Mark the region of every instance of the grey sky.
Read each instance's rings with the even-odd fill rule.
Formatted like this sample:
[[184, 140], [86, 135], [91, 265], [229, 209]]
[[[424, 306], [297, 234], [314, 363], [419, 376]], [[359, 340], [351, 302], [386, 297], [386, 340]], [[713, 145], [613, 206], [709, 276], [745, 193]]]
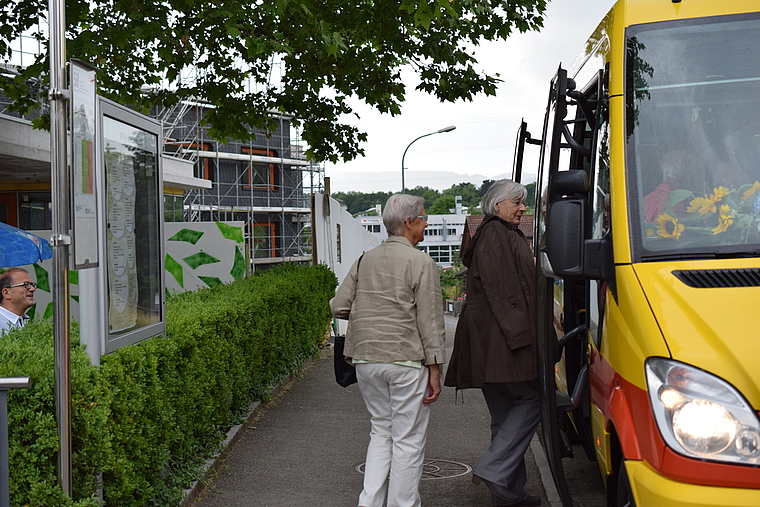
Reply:
[[[613, 4], [615, 0], [551, 0], [547, 9], [544, 27], [541, 32], [514, 35], [506, 42], [484, 44], [476, 49], [476, 55], [484, 70], [499, 73], [503, 81], [496, 97], [480, 97], [471, 102], [443, 104], [426, 94], [413, 91], [416, 81], [414, 74], [409, 71], [409, 91], [400, 116], [381, 115], [365, 107], [356, 107], [362, 119], [351, 121], [369, 134], [369, 140], [364, 146], [367, 156], [344, 164], [328, 164], [325, 169], [333, 191], [399, 191], [401, 186], [401, 159], [406, 146], [418, 136], [455, 124], [456, 130], [423, 138], [410, 147], [405, 158], [407, 189], [420, 185], [443, 189], [463, 181], [471, 181], [477, 185], [485, 178], [510, 177], [515, 137], [521, 118], [525, 118], [534, 134], [539, 133], [546, 106], [550, 80], [561, 63], [568, 68], [593, 30]], [[535, 177], [526, 174], [524, 183]]]

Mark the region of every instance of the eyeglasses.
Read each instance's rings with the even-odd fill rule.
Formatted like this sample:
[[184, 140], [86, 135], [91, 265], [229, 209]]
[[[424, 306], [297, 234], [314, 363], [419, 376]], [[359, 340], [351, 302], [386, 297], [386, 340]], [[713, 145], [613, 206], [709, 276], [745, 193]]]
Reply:
[[414, 218], [422, 218], [426, 223], [428, 220], [428, 215], [418, 215], [418, 216]]
[[31, 288], [37, 288], [37, 283], [29, 281], [28, 281], [20, 283], [16, 284], [15, 284], [8, 287], [9, 288], [21, 287], [22, 285], [25, 289], [29, 290]]
[[527, 208], [527, 204], [524, 200], [520, 199], [516, 200], [505, 199], [505, 200], [497, 202], [496, 204], [498, 204], [502, 202], [507, 203], [509, 203], [513, 204], [518, 207], [522, 206], [526, 206]]

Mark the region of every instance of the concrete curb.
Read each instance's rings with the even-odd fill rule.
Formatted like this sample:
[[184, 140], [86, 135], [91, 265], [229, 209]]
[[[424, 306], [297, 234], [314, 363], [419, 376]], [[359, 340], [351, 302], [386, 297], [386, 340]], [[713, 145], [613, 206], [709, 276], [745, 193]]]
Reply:
[[530, 446], [533, 455], [545, 490], [550, 507], [562, 507], [562, 503], [555, 485], [549, 464], [544, 451], [537, 434], [534, 434]]
[[[249, 406], [248, 412], [243, 423], [234, 426], [228, 431], [225, 439], [220, 446], [221, 450], [205, 461], [201, 478], [197, 480], [187, 489], [183, 490], [183, 499], [179, 502], [179, 507], [191, 507], [206, 489], [208, 485], [222, 466], [227, 455], [244, 434], [246, 430], [266, 404], [257, 401]], [[276, 399], [285, 387], [298, 377], [306, 368], [315, 362], [329, 356], [332, 352], [332, 343], [329, 346], [320, 350], [317, 356], [304, 363], [299, 373], [286, 376], [270, 391], [270, 400]]]

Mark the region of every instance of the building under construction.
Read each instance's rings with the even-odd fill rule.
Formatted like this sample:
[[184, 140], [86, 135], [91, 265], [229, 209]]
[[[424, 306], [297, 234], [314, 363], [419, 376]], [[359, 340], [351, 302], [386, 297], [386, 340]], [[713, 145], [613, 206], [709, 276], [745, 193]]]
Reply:
[[[324, 170], [322, 165], [306, 161], [304, 144], [292, 123], [292, 116], [272, 114], [278, 126], [274, 132], [253, 131], [250, 141], [217, 142], [208, 135], [208, 127], [202, 125], [203, 115], [213, 107], [200, 99], [181, 101], [173, 107], [154, 111], [152, 115], [163, 123], [164, 199], [165, 221], [240, 221], [245, 223], [245, 234], [253, 263], [258, 266], [276, 263], [309, 261], [311, 257], [309, 226], [311, 221], [311, 194], [323, 190]], [[51, 212], [49, 135], [32, 129], [31, 119], [47, 109], [46, 99], [39, 97], [40, 108], [27, 118], [8, 111], [9, 100], [0, 95], [0, 176], [0, 219], [26, 230], [50, 229]], [[11, 75], [28, 63], [42, 50], [38, 40], [22, 36], [13, 49], [10, 59], [0, 65], [0, 71]]]
[[246, 235], [254, 263], [258, 265], [283, 262], [311, 261], [309, 225], [311, 221], [311, 193], [322, 189], [324, 175], [323, 166], [306, 161], [303, 146], [292, 128], [291, 117], [280, 114], [273, 116], [277, 123], [275, 132], [253, 132], [254, 136], [249, 142], [234, 141], [223, 144], [209, 137], [202, 123], [203, 116], [210, 106], [199, 102], [183, 101], [175, 107], [158, 112], [164, 126], [164, 154], [193, 162], [194, 177], [209, 183], [206, 188], [194, 188], [172, 195], [168, 189], [165, 199], [166, 221], [241, 221], [246, 223]]

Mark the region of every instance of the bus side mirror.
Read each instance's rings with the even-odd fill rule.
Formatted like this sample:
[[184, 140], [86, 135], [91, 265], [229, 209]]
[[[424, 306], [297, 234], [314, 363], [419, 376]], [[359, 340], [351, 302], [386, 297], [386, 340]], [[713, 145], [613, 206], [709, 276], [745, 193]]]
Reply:
[[548, 258], [552, 270], [557, 277], [564, 278], [583, 278], [584, 273], [583, 254], [585, 236], [584, 232], [585, 201], [580, 199], [573, 199], [551, 202], [547, 211], [545, 236], [546, 240], [544, 250]]
[[581, 199], [560, 200], [550, 204], [546, 219], [545, 246], [543, 250], [549, 262], [548, 269], [544, 269], [548, 276], [569, 279], [590, 279], [607, 281], [614, 294], [616, 285], [612, 249], [612, 242], [609, 233], [600, 239], [585, 239], [585, 200]]
[[589, 177], [587, 172], [583, 170], [569, 170], [557, 172], [553, 177], [551, 183], [551, 190], [552, 194], [559, 195], [588, 194], [590, 188]]

